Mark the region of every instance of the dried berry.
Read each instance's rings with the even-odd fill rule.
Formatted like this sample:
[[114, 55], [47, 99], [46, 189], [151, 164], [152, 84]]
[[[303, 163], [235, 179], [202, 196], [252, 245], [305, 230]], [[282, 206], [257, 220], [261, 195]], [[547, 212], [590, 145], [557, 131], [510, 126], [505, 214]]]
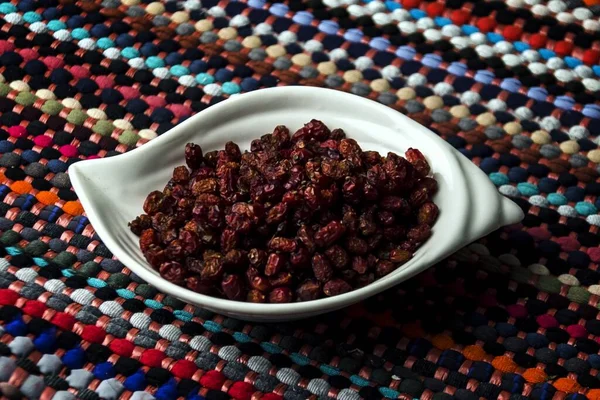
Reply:
[[290, 286], [292, 283], [293, 277], [290, 272], [280, 272], [280, 273], [269, 279], [269, 282], [272, 287], [286, 286]]
[[295, 240], [287, 238], [279, 237], [274, 237], [268, 244], [270, 250], [275, 251], [279, 251], [287, 253], [292, 253], [297, 249], [297, 245]]
[[359, 276], [357, 272], [351, 269], [345, 269], [340, 271], [340, 277], [346, 282], [352, 285], [352, 284], [355, 280], [357, 276]]
[[312, 120], [292, 135], [283, 125], [251, 142], [250, 151], [243, 151], [236, 143], [227, 142], [224, 147], [204, 154], [200, 146], [189, 142], [185, 148], [185, 165], [176, 167], [163, 190], [150, 193], [143, 203], [144, 213], [129, 224], [131, 231], [140, 237], [140, 248], [148, 263], [166, 279], [196, 292], [240, 301], [277, 303], [314, 300], [326, 296], [334, 296], [369, 284], [407, 262], [422, 243], [431, 236], [431, 227], [440, 212], [431, 199], [438, 189], [437, 181], [430, 176], [429, 164], [421, 152], [411, 148], [402, 156], [389, 152], [384, 158], [376, 151], [364, 151], [340, 129], [331, 130], [320, 121]]
[[389, 256], [389, 260], [393, 262], [398, 264], [402, 264], [406, 262], [412, 258], [412, 253], [406, 250], [405, 250], [398, 248], [390, 251]]
[[147, 197], [144, 203], [143, 208], [144, 212], [149, 215], [152, 215], [160, 211], [161, 203], [165, 196], [162, 192], [158, 191], [152, 191]]
[[200, 275], [202, 280], [216, 280], [221, 278], [224, 273], [223, 262], [221, 258], [215, 258], [210, 258], [205, 261]]
[[237, 246], [238, 242], [238, 235], [236, 231], [232, 229], [225, 229], [222, 233], [220, 241], [221, 246], [221, 250], [225, 252], [229, 251], [233, 249]]
[[338, 240], [343, 235], [345, 231], [345, 227], [341, 222], [337, 221], [332, 221], [317, 231], [314, 236], [315, 241], [318, 246], [325, 247], [331, 246], [334, 242]]
[[271, 284], [268, 279], [262, 276], [254, 276], [249, 282], [249, 286], [254, 289], [263, 292], [267, 292], [271, 288]]
[[269, 294], [268, 298], [270, 303], [288, 303], [293, 301], [293, 294], [290, 288], [286, 287], [279, 287], [272, 290]]
[[394, 226], [389, 226], [384, 228], [383, 231], [383, 237], [387, 240], [391, 242], [396, 243], [405, 238], [406, 234], [406, 230], [403, 226], [399, 225], [392, 225]]
[[430, 196], [430, 194], [426, 187], [420, 187], [422, 188], [418, 188], [410, 194], [409, 201], [411, 205], [412, 206], [416, 208], [420, 206], [429, 200]]
[[312, 261], [312, 267], [315, 278], [319, 281], [324, 282], [328, 281], [332, 276], [334, 272], [330, 264], [325, 257], [321, 254], [318, 253], [313, 256]]
[[356, 141], [353, 139], [346, 138], [341, 140], [338, 148], [342, 156], [346, 157], [360, 155], [362, 154], [362, 150]]
[[366, 286], [374, 282], [375, 281], [375, 277], [373, 273], [369, 273], [367, 274], [361, 275], [356, 278], [355, 283], [356, 281], [356, 286], [357, 288], [361, 288]]
[[247, 295], [246, 301], [253, 303], [265, 303], [266, 301], [266, 295], [260, 291], [256, 290], [250, 290]]
[[430, 195], [432, 195], [436, 193], [438, 188], [438, 184], [436, 180], [432, 178], [428, 177], [426, 177], [417, 181], [416, 186], [418, 189], [423, 188], [425, 188]]
[[307, 266], [310, 260], [310, 255], [308, 251], [305, 247], [299, 247], [298, 249], [290, 254], [290, 263], [292, 267], [297, 269]]
[[277, 224], [283, 221], [286, 215], [288, 208], [288, 204], [283, 202], [272, 207], [267, 213], [266, 220], [267, 224]]
[[367, 258], [360, 256], [354, 256], [352, 260], [352, 269], [361, 275], [367, 272], [367, 271], [369, 267]]
[[286, 262], [282, 254], [275, 253], [269, 254], [265, 268], [265, 275], [269, 276], [273, 276], [280, 272], [284, 267]]
[[359, 229], [361, 234], [366, 237], [374, 234], [377, 230], [377, 225], [374, 220], [373, 210], [369, 210], [368, 212], [362, 214], [359, 218]]
[[327, 160], [323, 160], [321, 163], [321, 168], [324, 175], [335, 180], [340, 180], [345, 178], [350, 172], [350, 165], [345, 161], [341, 161], [331, 159]]
[[346, 251], [342, 247], [338, 245], [334, 245], [325, 250], [325, 254], [328, 259], [332, 265], [336, 269], [343, 269], [348, 265], [349, 261], [349, 257]]
[[415, 242], [423, 242], [428, 239], [431, 235], [431, 229], [428, 225], [424, 224], [422, 224], [413, 228], [408, 231], [407, 236], [410, 239]]
[[195, 253], [199, 250], [200, 246], [200, 240], [197, 234], [194, 232], [186, 230], [181, 230], [179, 234], [179, 239], [182, 245], [184, 253], [187, 255], [190, 255]]
[[151, 245], [147, 250], [142, 253], [150, 265], [156, 269], [158, 269], [163, 262], [167, 261], [167, 255], [165, 251], [160, 247], [156, 245]]
[[324, 294], [329, 297], [339, 295], [351, 291], [352, 287], [345, 281], [341, 279], [334, 279], [329, 281], [324, 285], [323, 290]]
[[385, 226], [389, 226], [394, 224], [396, 220], [393, 212], [385, 210], [384, 210], [377, 212], [377, 220], [379, 224]]
[[169, 261], [161, 264], [159, 270], [160, 275], [165, 279], [170, 282], [178, 284], [182, 284], [184, 280], [186, 272], [182, 265], [178, 262], [173, 261]]
[[200, 146], [192, 143], [188, 143], [185, 148], [185, 160], [188, 167], [192, 169], [197, 169], [202, 165], [203, 159], [203, 154], [202, 150]]
[[419, 175], [423, 177], [428, 175], [430, 171], [430, 167], [423, 154], [417, 149], [409, 148], [406, 152], [405, 156], [407, 160], [411, 163]]
[[372, 166], [380, 164], [382, 161], [381, 155], [378, 152], [374, 151], [364, 151], [362, 154], [362, 159], [368, 166]]
[[173, 181], [179, 183], [187, 183], [190, 177], [190, 173], [187, 167], [183, 166], [179, 166], [174, 169], [173, 176]]
[[142, 252], [144, 252], [148, 250], [152, 245], [158, 245], [159, 243], [159, 238], [156, 232], [152, 229], [145, 229], [140, 236], [140, 241], [139, 241]]
[[214, 194], [218, 192], [218, 183], [217, 179], [213, 178], [209, 178], [199, 179], [196, 177], [191, 184], [191, 190], [194, 195], [197, 196], [204, 193]]
[[342, 186], [342, 194], [345, 201], [352, 204], [358, 204], [362, 201], [363, 189], [363, 184], [361, 180], [357, 177], [353, 176], [347, 176]]
[[346, 136], [345, 132], [342, 129], [338, 128], [337, 129], [333, 129], [330, 134], [330, 138], [333, 140], [338, 141], [344, 139]]
[[242, 272], [248, 266], [248, 262], [247, 253], [244, 251], [236, 249], [232, 249], [227, 252], [222, 259], [224, 267], [227, 271], [238, 271]]
[[255, 267], [259, 268], [263, 267], [266, 263], [267, 259], [267, 254], [264, 250], [253, 248], [248, 253], [248, 259], [251, 265]]
[[420, 224], [433, 225], [438, 216], [439, 212], [438, 208], [433, 202], [429, 202], [422, 205], [419, 209], [417, 219]]
[[321, 294], [321, 285], [315, 281], [309, 280], [300, 285], [296, 291], [296, 295], [297, 301], [306, 301], [315, 300], [319, 298]]
[[368, 243], [364, 240], [357, 237], [349, 237], [346, 243], [346, 247], [349, 252], [353, 254], [359, 255], [363, 255], [367, 253], [368, 251]]
[[306, 225], [302, 225], [304, 226], [301, 226], [297, 233], [297, 238], [301, 241], [311, 255], [316, 249], [316, 245], [314, 241], [312, 231]]
[[256, 277], [260, 275], [260, 271], [256, 268], [254, 266], [250, 266], [246, 269], [245, 274], [248, 282], [250, 282]]
[[199, 275], [204, 267], [204, 262], [199, 259], [191, 257], [187, 257], [185, 261], [185, 266], [189, 272], [195, 275]]
[[382, 277], [388, 274], [397, 268], [397, 265], [390, 261], [386, 260], [380, 260], [376, 265], [375, 272], [377, 276], [378, 277]]
[[382, 198], [380, 204], [383, 209], [396, 213], [401, 213], [408, 208], [408, 203], [404, 198], [396, 196], [387, 196]]
[[305, 140], [316, 139], [314, 140], [320, 141], [324, 140], [330, 135], [330, 131], [327, 127], [323, 122], [313, 119], [293, 134], [292, 141]]
[[187, 288], [195, 292], [203, 294], [210, 295], [214, 293], [214, 283], [202, 281], [199, 277], [195, 276], [191, 276], [193, 277], [186, 278], [185, 282]]
[[132, 232], [137, 235], [140, 236], [144, 230], [152, 228], [152, 218], [148, 215], [142, 214], [133, 221], [128, 224]]
[[241, 160], [241, 151], [239, 147], [236, 143], [230, 141], [226, 143], [225, 148], [225, 152], [230, 160], [237, 161]]
[[221, 284], [221, 288], [228, 299], [240, 301], [245, 298], [246, 292], [245, 288], [241, 278], [236, 275], [228, 275], [222, 280]]

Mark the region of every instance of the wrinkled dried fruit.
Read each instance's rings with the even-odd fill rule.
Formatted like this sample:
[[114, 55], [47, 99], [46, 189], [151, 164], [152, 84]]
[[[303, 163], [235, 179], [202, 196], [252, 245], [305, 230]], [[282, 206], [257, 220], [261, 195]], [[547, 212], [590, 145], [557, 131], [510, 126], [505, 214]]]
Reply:
[[325, 250], [325, 254], [328, 259], [332, 265], [336, 269], [342, 269], [346, 267], [349, 262], [349, 258], [348, 254], [342, 247], [338, 245], [334, 245]]
[[271, 285], [268, 279], [262, 276], [254, 276], [249, 282], [249, 286], [254, 289], [258, 290], [262, 292], [267, 292], [271, 287]]
[[278, 273], [284, 268], [285, 264], [285, 258], [280, 254], [274, 253], [269, 254], [265, 268], [265, 275], [269, 276], [273, 276]]
[[152, 215], [160, 211], [161, 202], [165, 196], [162, 192], [158, 191], [152, 191], [147, 197], [144, 203], [143, 208], [144, 212], [149, 215]]
[[142, 251], [143, 252], [147, 251], [150, 247], [152, 245], [158, 245], [159, 243], [159, 238], [156, 232], [152, 229], [145, 229], [140, 236], [140, 247]]
[[300, 247], [294, 252], [290, 253], [290, 263], [293, 268], [300, 268], [305, 267], [309, 263], [310, 259], [310, 255], [308, 251], [305, 247]]
[[413, 241], [419, 243], [419, 242], [423, 242], [428, 239], [431, 235], [431, 228], [427, 225], [423, 224], [415, 227], [409, 230], [407, 234], [407, 237]]
[[399, 249], [394, 249], [390, 251], [389, 256], [389, 260], [394, 263], [401, 264], [405, 263], [406, 262], [412, 258], [412, 253], [406, 250], [405, 250], [398, 248]]
[[250, 151], [243, 151], [235, 142], [227, 142], [223, 148], [204, 153], [200, 146], [189, 142], [185, 147], [185, 165], [176, 167], [163, 190], [151, 192], [143, 202], [144, 213], [129, 224], [131, 231], [140, 237], [140, 248], [146, 260], [166, 279], [193, 291], [238, 301], [280, 303], [312, 300], [340, 294], [369, 284], [404, 264], [431, 234], [431, 228], [440, 213], [432, 198], [439, 188], [436, 180], [430, 177], [430, 164], [419, 150], [410, 148], [403, 157], [392, 152], [384, 156], [374, 151], [365, 151], [341, 129], [330, 130], [322, 121], [311, 120], [292, 135], [283, 125], [251, 142]]
[[361, 275], [367, 272], [367, 271], [369, 267], [367, 259], [364, 257], [359, 256], [355, 256], [352, 260], [352, 269]]
[[179, 166], [174, 169], [173, 176], [173, 181], [179, 183], [185, 183], [189, 180], [190, 176], [190, 173], [187, 167], [183, 166]]
[[250, 290], [247, 295], [246, 301], [253, 303], [265, 303], [266, 301], [266, 295], [260, 291], [256, 290]]
[[297, 301], [306, 301], [315, 300], [319, 298], [321, 294], [321, 285], [315, 281], [309, 280], [300, 285], [296, 291], [296, 295]]
[[160, 247], [156, 245], [151, 245], [147, 250], [142, 253], [150, 265], [156, 269], [158, 269], [163, 262], [167, 261], [167, 255], [165, 251]]
[[185, 282], [187, 288], [195, 292], [208, 295], [212, 294], [214, 291], [214, 283], [202, 281], [199, 277], [195, 276], [191, 276], [193, 277], [186, 278]]
[[290, 272], [280, 272], [280, 273], [269, 279], [269, 281], [272, 287], [286, 286], [290, 286], [292, 283], [293, 277]]
[[265, 265], [267, 260], [267, 253], [263, 250], [254, 248], [249, 251], [248, 255], [248, 259], [251, 265], [255, 267], [259, 268]]
[[425, 224], [430, 226], [434, 223], [438, 216], [439, 212], [438, 208], [435, 204], [431, 202], [427, 202], [421, 206], [419, 210], [417, 219], [420, 224]]
[[233, 249], [237, 246], [238, 242], [238, 236], [235, 230], [231, 229], [225, 229], [222, 233], [220, 241], [221, 247], [221, 251], [226, 252]]
[[137, 235], [140, 236], [144, 230], [152, 228], [152, 218], [148, 215], [142, 214], [133, 221], [128, 224], [132, 232]]
[[279, 287], [272, 290], [269, 294], [269, 303], [290, 303], [293, 299], [293, 294], [290, 288], [286, 287]]
[[221, 283], [221, 287], [224, 293], [228, 299], [233, 300], [241, 301], [245, 297], [246, 293], [242, 280], [239, 276], [235, 275], [228, 275], [223, 279]]
[[419, 175], [423, 177], [428, 175], [430, 171], [430, 167], [423, 154], [417, 149], [409, 148], [405, 155], [406, 159], [411, 163]]
[[363, 255], [367, 253], [368, 251], [368, 243], [364, 240], [357, 237], [349, 237], [346, 244], [346, 247], [350, 253], [359, 255]]
[[327, 126], [320, 121], [313, 119], [293, 134], [292, 141], [305, 140], [316, 139], [314, 140], [320, 141], [325, 140], [329, 135], [330, 131]]
[[297, 233], [297, 235], [300, 241], [301, 241], [311, 255], [316, 249], [316, 245], [313, 238], [313, 235], [310, 229], [306, 225], [302, 225], [304, 226], [301, 226]]
[[274, 237], [269, 243], [269, 249], [273, 251], [279, 251], [287, 253], [293, 252], [297, 249], [297, 245], [295, 240], [287, 238], [279, 237]]
[[168, 281], [174, 283], [179, 284], [183, 283], [185, 276], [186, 272], [182, 265], [178, 262], [172, 261], [168, 261], [160, 265], [159, 272], [161, 276]]
[[312, 261], [312, 267], [315, 278], [319, 281], [324, 282], [329, 280], [333, 275], [333, 270], [331, 266], [325, 257], [321, 254], [318, 253], [313, 256]]
[[210, 258], [204, 261], [204, 265], [201, 271], [201, 279], [206, 280], [216, 280], [221, 278], [224, 273], [223, 262], [221, 258], [215, 258]]
[[197, 169], [201, 167], [203, 161], [203, 153], [201, 148], [198, 144], [188, 143], [185, 148], [185, 160], [188, 167], [192, 169]]
[[214, 178], [209, 178], [201, 179], [195, 178], [191, 186], [191, 190], [193, 194], [197, 196], [204, 193], [210, 194], [214, 194], [218, 192], [218, 181]]
[[427, 202], [430, 197], [430, 194], [427, 188], [423, 187], [417, 189], [410, 194], [409, 200], [410, 204], [414, 207], [418, 207]]
[[390, 261], [384, 260], [380, 260], [376, 265], [375, 272], [377, 276], [378, 277], [382, 277], [388, 274], [397, 268], [397, 265]]
[[179, 239], [182, 245], [184, 253], [187, 255], [190, 255], [195, 253], [199, 250], [200, 246], [200, 240], [197, 234], [194, 232], [186, 230], [181, 230], [179, 234]]
[[247, 252], [236, 249], [232, 249], [227, 252], [222, 259], [224, 267], [227, 271], [238, 271], [242, 272], [247, 267], [248, 263]]
[[344, 234], [345, 230], [344, 225], [340, 222], [336, 221], [332, 221], [325, 226], [320, 229], [315, 233], [314, 238], [317, 245], [322, 247], [326, 247], [330, 246], [336, 241]]
[[339, 295], [351, 291], [352, 287], [345, 281], [341, 279], [334, 279], [329, 281], [324, 285], [323, 290], [324, 294], [329, 297]]

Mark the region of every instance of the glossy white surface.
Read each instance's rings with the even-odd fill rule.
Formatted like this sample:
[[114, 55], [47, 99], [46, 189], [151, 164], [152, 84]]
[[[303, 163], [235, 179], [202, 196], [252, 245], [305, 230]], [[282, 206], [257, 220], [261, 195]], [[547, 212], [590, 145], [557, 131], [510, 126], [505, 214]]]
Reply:
[[[186, 301], [226, 315], [248, 320], [275, 321], [298, 319], [342, 308], [385, 290], [415, 275], [469, 243], [502, 226], [519, 222], [524, 216], [516, 204], [500, 195], [495, 187], [481, 170], [431, 131], [390, 108], [364, 98], [334, 90], [305, 87], [278, 87], [244, 94], [210, 107], [145, 145], [120, 156], [79, 162], [69, 168], [70, 178], [89, 219], [103, 241], [118, 259], [139, 276], [162, 291]], [[331, 128], [343, 128], [349, 136], [357, 140], [364, 150], [376, 150], [383, 154], [390, 151], [402, 154], [411, 146], [420, 149], [429, 161], [441, 188], [434, 199], [440, 210], [440, 216], [433, 229], [433, 235], [416, 253], [413, 259], [392, 273], [368, 286], [342, 295], [309, 302], [285, 304], [255, 304], [225, 300], [199, 294], [173, 284], [163, 279], [146, 262], [138, 246], [138, 239], [128, 228], [127, 224], [142, 212], [142, 205], [147, 194], [153, 190], [162, 190], [176, 166], [184, 164], [183, 150], [187, 142], [199, 143], [205, 152], [222, 148], [228, 140], [238, 143], [243, 150], [248, 149], [251, 140], [271, 131], [277, 125], [287, 125], [292, 132], [313, 118], [322, 120]]]

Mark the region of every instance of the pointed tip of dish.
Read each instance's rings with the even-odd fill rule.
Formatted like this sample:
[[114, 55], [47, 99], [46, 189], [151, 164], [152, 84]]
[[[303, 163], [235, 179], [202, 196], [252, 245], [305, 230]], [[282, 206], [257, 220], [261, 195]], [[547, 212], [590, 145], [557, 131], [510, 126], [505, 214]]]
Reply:
[[503, 226], [510, 225], [518, 223], [523, 220], [524, 216], [523, 210], [514, 202], [508, 198], [504, 197], [501, 203], [501, 212], [502, 216], [501, 218], [501, 222]]

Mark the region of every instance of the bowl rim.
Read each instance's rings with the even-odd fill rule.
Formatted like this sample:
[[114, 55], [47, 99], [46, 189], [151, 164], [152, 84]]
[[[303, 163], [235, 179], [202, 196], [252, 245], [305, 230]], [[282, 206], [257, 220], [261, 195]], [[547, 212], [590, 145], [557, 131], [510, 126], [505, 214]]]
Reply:
[[[444, 149], [451, 164], [451, 175], [460, 174], [463, 169], [459, 153], [425, 126], [421, 125], [392, 108], [363, 97], [332, 89], [296, 86], [288, 86], [263, 89], [239, 95], [219, 103], [200, 112], [146, 144], [116, 157], [82, 161], [70, 166], [69, 171], [73, 186], [80, 196], [80, 200], [92, 225], [104, 243], [123, 264], [142, 279], [163, 291], [193, 304], [237, 314], [268, 316], [298, 315], [318, 313], [319, 309], [331, 310], [349, 305], [358, 300], [370, 297], [414, 276], [428, 268], [436, 261], [448, 255], [458, 248], [440, 249], [434, 262], [410, 265], [414, 259], [405, 264], [407, 268], [402, 275], [383, 277], [366, 286], [340, 295], [309, 301], [277, 304], [236, 301], [200, 294], [168, 281], [129, 258], [128, 254], [122, 255], [118, 241], [112, 237], [109, 229], [96, 213], [91, 201], [87, 197], [85, 189], [86, 169], [110, 163], [117, 157], [124, 162], [127, 157], [133, 157], [146, 148], [157, 147], [170, 136], [182, 133], [195, 123], [199, 119], [218, 113], [225, 108], [238, 106], [256, 100], [264, 101], [267, 97], [296, 96], [326, 96], [333, 101], [337, 99], [354, 102], [356, 107], [375, 108], [379, 113], [384, 113], [405, 126], [419, 130], [419, 135], [427, 135], [430, 140]], [[458, 194], [465, 202], [469, 201], [465, 192]]]

